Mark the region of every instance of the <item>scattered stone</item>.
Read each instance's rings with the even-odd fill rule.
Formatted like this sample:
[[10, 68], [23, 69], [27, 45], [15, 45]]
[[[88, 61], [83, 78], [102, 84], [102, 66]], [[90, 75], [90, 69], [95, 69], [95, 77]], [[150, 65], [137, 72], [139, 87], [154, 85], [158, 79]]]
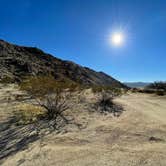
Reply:
[[154, 142], [163, 142], [164, 140], [163, 139], [152, 136], [149, 138], [149, 141]]

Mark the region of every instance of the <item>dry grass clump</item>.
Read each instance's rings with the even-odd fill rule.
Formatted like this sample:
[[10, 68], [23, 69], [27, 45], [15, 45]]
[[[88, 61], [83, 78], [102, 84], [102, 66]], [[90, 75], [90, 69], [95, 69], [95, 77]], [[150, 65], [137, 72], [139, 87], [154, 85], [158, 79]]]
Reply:
[[16, 107], [16, 112], [17, 124], [21, 125], [22, 124], [28, 124], [33, 123], [39, 119], [39, 118], [45, 114], [44, 110], [41, 107], [30, 104], [21, 104]]

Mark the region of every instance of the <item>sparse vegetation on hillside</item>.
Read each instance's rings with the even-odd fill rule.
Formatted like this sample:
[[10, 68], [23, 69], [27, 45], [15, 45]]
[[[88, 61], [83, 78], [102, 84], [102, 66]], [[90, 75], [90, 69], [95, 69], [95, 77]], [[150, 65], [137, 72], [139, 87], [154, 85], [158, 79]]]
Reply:
[[123, 92], [124, 91], [120, 88], [116, 88], [111, 86], [92, 86], [92, 90], [95, 94], [96, 93], [106, 92], [113, 96], [120, 96]]

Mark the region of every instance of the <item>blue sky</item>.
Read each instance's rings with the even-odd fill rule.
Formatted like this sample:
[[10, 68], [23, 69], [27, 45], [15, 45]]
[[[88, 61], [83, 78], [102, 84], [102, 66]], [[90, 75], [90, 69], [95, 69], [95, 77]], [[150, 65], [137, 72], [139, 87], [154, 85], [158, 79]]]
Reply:
[[[166, 80], [166, 0], [0, 0], [0, 38], [7, 41], [20, 45], [33, 46], [39, 47], [45, 51], [65, 60], [70, 60], [98, 71], [103, 71], [121, 81], [145, 81]], [[119, 47], [113, 47], [110, 42], [110, 34], [120, 29], [122, 30], [125, 36], [125, 41], [123, 46]]]

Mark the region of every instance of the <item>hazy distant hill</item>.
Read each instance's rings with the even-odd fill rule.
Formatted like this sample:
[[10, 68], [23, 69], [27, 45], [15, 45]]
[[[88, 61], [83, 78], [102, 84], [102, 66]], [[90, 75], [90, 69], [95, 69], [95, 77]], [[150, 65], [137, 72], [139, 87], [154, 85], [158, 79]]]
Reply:
[[134, 87], [137, 88], [142, 88], [150, 84], [151, 83], [143, 82], [124, 82], [125, 85], [129, 87], [134, 88]]
[[31, 47], [27, 47], [14, 45], [9, 43], [2, 40], [0, 40], [0, 79], [1, 79], [5, 77], [9, 77], [13, 79], [15, 81], [21, 80], [23, 76], [32, 75], [36, 76], [37, 75], [51, 75], [55, 77], [56, 79], [65, 78], [69, 79], [73, 81], [88, 85], [110, 85], [116, 87], [125, 87], [125, 85], [116, 80], [110, 76], [102, 72], [97, 72], [93, 70], [86, 67], [83, 67], [79, 65], [69, 61], [65, 61], [57, 58], [49, 54], [45, 53], [41, 50], [37, 48]]

